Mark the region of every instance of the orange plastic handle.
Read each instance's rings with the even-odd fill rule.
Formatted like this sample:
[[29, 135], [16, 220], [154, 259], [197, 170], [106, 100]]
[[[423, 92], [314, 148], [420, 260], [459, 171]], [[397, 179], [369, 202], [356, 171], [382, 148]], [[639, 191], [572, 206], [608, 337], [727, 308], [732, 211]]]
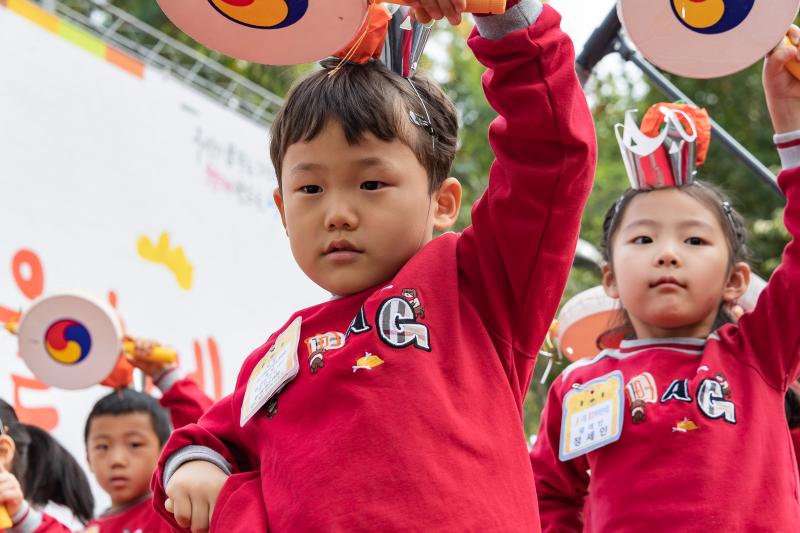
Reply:
[[[800, 80], [800, 63], [795, 58], [786, 64], [785, 68], [798, 79]], [[793, 45], [787, 35], [784, 42], [788, 45]]]
[[5, 506], [0, 505], [0, 530], [11, 529], [13, 525], [11, 518]]
[[[467, 0], [467, 4], [466, 11], [470, 13], [503, 14], [506, 10], [506, 0]], [[408, 2], [404, 0], [380, 0], [383, 2], [387, 2], [404, 5], [408, 5]]]

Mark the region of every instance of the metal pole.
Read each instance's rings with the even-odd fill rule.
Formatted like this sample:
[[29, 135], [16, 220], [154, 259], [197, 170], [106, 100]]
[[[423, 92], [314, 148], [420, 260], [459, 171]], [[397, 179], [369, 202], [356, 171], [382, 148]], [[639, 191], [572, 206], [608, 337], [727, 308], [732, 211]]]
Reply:
[[[781, 192], [774, 174], [731, 135], [715, 121], [712, 118], [711, 123], [713, 135], [759, 179], [773, 190], [777, 194], [782, 197], [783, 193]], [[673, 100], [682, 100], [693, 105], [692, 100], [635, 50], [628, 46], [622, 38], [618, 38], [615, 49], [624, 59], [633, 63], [664, 93]]]

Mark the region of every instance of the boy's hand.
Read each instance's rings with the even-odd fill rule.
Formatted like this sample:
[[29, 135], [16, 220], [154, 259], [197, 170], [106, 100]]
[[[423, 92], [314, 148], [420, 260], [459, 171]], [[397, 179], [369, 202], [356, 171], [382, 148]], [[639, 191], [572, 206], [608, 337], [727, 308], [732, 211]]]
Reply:
[[150, 359], [153, 350], [159, 344], [151, 340], [136, 338], [128, 338], [133, 341], [135, 346], [133, 354], [126, 353], [127, 360], [135, 367], [139, 368], [143, 373], [152, 378], [167, 368], [174, 366], [176, 364], [171, 362], [155, 361]]
[[0, 464], [0, 504], [5, 505], [7, 511], [12, 518], [19, 511], [24, 499], [23, 493], [19, 482], [15, 476], [9, 472]]
[[181, 527], [190, 528], [193, 533], [204, 533], [208, 531], [216, 502], [222, 488], [228, 477], [220, 468], [209, 462], [200, 460], [185, 463], [177, 469], [170, 479], [166, 487], [166, 492], [169, 499], [165, 502], [166, 509], [174, 515], [176, 521]]
[[414, 8], [415, 18], [421, 23], [426, 24], [432, 20], [439, 20], [446, 17], [451, 24], [456, 25], [461, 23], [461, 15], [466, 9], [466, 0], [414, 0], [407, 3]]
[[770, 52], [765, 61], [763, 73], [763, 82], [767, 103], [776, 134], [800, 130], [800, 81], [785, 68], [788, 61], [800, 59], [798, 48], [800, 44], [800, 28], [792, 24], [788, 34], [791, 44], [787, 44], [783, 42]]

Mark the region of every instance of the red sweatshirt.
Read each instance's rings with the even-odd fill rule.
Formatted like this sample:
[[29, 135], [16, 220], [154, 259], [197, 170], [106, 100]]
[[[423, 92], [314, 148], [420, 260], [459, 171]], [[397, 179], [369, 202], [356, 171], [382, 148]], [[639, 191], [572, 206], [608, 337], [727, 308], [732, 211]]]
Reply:
[[[798, 474], [784, 408], [784, 394], [800, 372], [800, 298], [800, 167], [783, 172], [778, 180], [787, 196], [785, 223], [793, 238], [784, 253], [783, 262], [773, 275], [753, 311], [743, 316], [737, 325], [726, 325], [706, 339], [654, 339], [625, 341], [619, 350], [605, 351], [593, 359], [574, 363], [554, 382], [547, 399], [538, 437], [531, 453], [543, 531], [632, 532], [757, 531], [800, 532], [800, 503], [798, 499]], [[620, 439], [592, 450], [603, 437], [613, 435], [617, 423], [621, 423]], [[579, 517], [585, 499], [591, 511], [584, 525]]]
[[[299, 350], [300, 372], [271, 403], [240, 428], [243, 399], [250, 375], [286, 325], [245, 361], [234, 393], [215, 404], [199, 423], [175, 432], [165, 448], [154, 484], [156, 508], [163, 512], [165, 466], [192, 447], [204, 446], [221, 456], [234, 474], [223, 489], [212, 520], [212, 531], [253, 531], [250, 520], [263, 519], [273, 531], [387, 531], [406, 530], [539, 531], [533, 481], [521, 421], [521, 408], [539, 346], [548, 329], [568, 275], [578, 235], [581, 212], [591, 186], [596, 154], [592, 119], [574, 71], [573, 47], [558, 27], [560, 16], [547, 6], [536, 22], [493, 41], [474, 31], [468, 43], [488, 70], [483, 79], [488, 100], [500, 115], [490, 127], [490, 141], [496, 155], [487, 192], [473, 209], [473, 225], [462, 234], [449, 233], [434, 239], [406, 263], [391, 281], [372, 289], [296, 312], [286, 324], [302, 316]], [[247, 498], [230, 497], [233, 490], [262, 498], [260, 506], [236, 513]], [[261, 486], [246, 486], [236, 474], [255, 470]], [[515, 7], [516, 13], [535, 4], [527, 0]], [[323, 366], [311, 369], [321, 354]]]

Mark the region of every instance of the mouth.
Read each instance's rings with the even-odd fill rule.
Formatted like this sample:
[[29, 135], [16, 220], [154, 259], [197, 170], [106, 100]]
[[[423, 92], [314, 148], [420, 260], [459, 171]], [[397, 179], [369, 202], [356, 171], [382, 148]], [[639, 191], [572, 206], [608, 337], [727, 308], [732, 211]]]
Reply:
[[650, 284], [650, 287], [653, 288], [664, 286], [671, 286], [683, 288], [686, 288], [685, 284], [681, 283], [676, 278], [669, 276], [665, 276], [667, 277], [662, 277]]
[[110, 479], [110, 484], [112, 488], [122, 488], [126, 487], [129, 483], [129, 479], [125, 477], [115, 476]]
[[325, 256], [341, 256], [346, 255], [348, 256], [363, 253], [363, 250], [358, 249], [355, 245], [344, 239], [339, 239], [331, 242], [322, 254]]

